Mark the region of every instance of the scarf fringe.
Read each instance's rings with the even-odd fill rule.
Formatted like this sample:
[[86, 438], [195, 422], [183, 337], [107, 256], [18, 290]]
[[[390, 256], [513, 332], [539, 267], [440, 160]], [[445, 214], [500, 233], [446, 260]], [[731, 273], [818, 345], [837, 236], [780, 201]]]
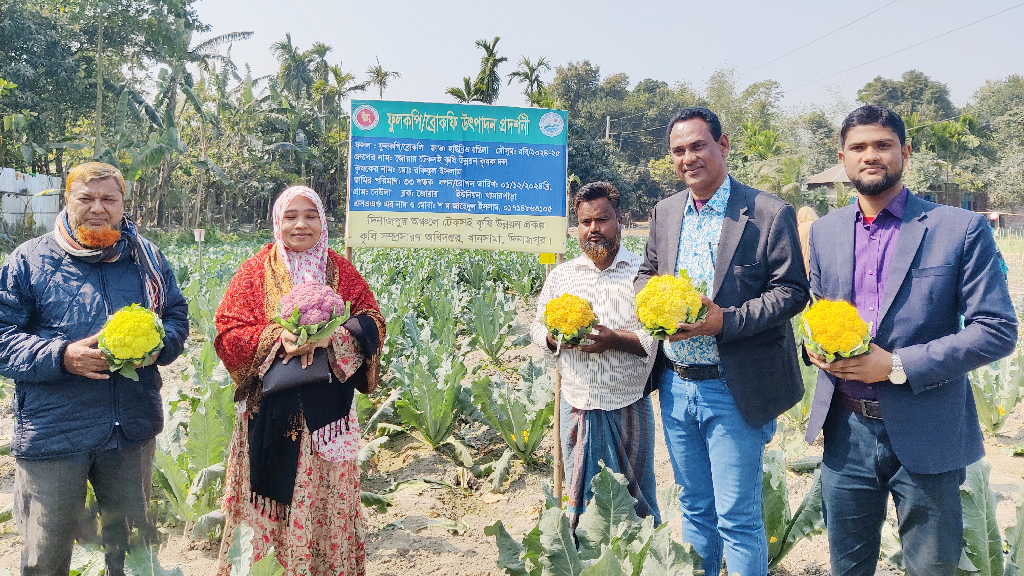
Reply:
[[322, 449], [327, 444], [335, 440], [340, 436], [351, 431], [349, 416], [331, 423], [315, 431], [311, 434], [314, 447], [318, 450]]
[[290, 505], [277, 502], [268, 497], [262, 496], [255, 492], [250, 492], [250, 502], [258, 513], [262, 516], [272, 521], [288, 521], [290, 514]]

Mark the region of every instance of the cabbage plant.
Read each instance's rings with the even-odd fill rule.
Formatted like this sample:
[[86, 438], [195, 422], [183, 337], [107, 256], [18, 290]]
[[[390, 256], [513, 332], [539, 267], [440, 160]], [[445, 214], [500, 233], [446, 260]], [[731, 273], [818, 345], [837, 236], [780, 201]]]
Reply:
[[509, 383], [498, 374], [481, 376], [472, 383], [474, 404], [480, 409], [488, 424], [498, 432], [508, 445], [509, 449], [524, 462], [530, 464], [536, 463], [533, 455], [543, 439], [553, 417], [554, 405], [554, 390], [553, 381], [542, 365], [535, 364], [531, 359], [519, 367], [520, 382], [517, 386]]
[[612, 574], [639, 576], [701, 576], [705, 572], [700, 568], [702, 560], [689, 544], [680, 544], [672, 538], [669, 523], [655, 527], [652, 515], [640, 520], [633, 509], [637, 501], [628, 493], [628, 484], [624, 476], [603, 468], [591, 482], [594, 496], [581, 516], [575, 533], [576, 544], [565, 512], [548, 501], [546, 509], [541, 512], [537, 525], [519, 542], [511, 537], [500, 520], [484, 529], [485, 534], [496, 538], [499, 554], [497, 564], [510, 576], [582, 576]]

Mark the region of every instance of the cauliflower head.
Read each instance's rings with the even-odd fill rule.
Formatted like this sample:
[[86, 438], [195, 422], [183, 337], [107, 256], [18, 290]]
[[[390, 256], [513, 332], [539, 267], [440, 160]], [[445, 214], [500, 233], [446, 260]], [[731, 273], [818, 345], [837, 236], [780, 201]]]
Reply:
[[588, 301], [575, 295], [566, 293], [549, 301], [545, 307], [544, 318], [545, 325], [554, 336], [561, 336], [563, 340], [572, 344], [580, 344], [591, 329], [599, 323], [591, 305]]
[[855, 307], [844, 301], [832, 301], [819, 299], [806, 309], [801, 316], [801, 335], [811, 348], [831, 361], [838, 357], [851, 357], [867, 352], [870, 339], [870, 325], [860, 317]]
[[134, 360], [142, 358], [162, 344], [163, 335], [156, 325], [159, 319], [154, 312], [137, 304], [133, 304], [116, 312], [108, 321], [101, 332], [104, 342], [105, 351], [117, 359], [126, 360]]
[[119, 310], [109, 318], [98, 336], [98, 348], [104, 352], [109, 369], [133, 380], [138, 381], [136, 369], [150, 365], [155, 361], [164, 345], [163, 341], [165, 334], [161, 318], [151, 310], [138, 304], [133, 304]]
[[637, 314], [641, 323], [648, 332], [657, 337], [664, 337], [675, 333], [677, 324], [702, 321], [708, 311], [700, 300], [700, 293], [683, 270], [679, 277], [668, 275], [656, 276], [650, 279], [643, 289], [637, 294]]
[[293, 287], [292, 291], [280, 299], [280, 312], [274, 321], [289, 331], [298, 336], [297, 345], [302, 346], [307, 340], [318, 341], [329, 336], [343, 323], [349, 319], [351, 304], [347, 302], [329, 286], [313, 282], [304, 282]]
[[328, 320], [337, 313], [339, 309], [344, 309], [346, 305], [345, 301], [332, 289], [328, 286], [313, 282], [305, 282], [294, 287], [292, 291], [280, 300], [282, 316], [291, 316], [297, 308], [299, 314], [298, 325], [314, 325]]

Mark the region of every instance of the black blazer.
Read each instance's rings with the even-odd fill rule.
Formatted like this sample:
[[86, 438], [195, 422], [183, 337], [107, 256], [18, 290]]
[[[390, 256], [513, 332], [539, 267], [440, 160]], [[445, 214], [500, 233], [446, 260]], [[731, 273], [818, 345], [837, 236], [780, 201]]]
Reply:
[[[751, 427], [764, 425], [798, 402], [803, 397], [803, 386], [790, 319], [801, 311], [808, 299], [809, 289], [799, 243], [795, 210], [777, 196], [750, 188], [733, 179], [720, 238], [711, 299], [724, 311], [724, 326], [717, 340], [725, 380], [743, 418]], [[654, 275], [674, 274], [679, 241], [689, 190], [685, 190], [659, 202], [653, 212], [644, 259], [633, 286], [638, 293]], [[659, 346], [659, 367], [664, 351]]]

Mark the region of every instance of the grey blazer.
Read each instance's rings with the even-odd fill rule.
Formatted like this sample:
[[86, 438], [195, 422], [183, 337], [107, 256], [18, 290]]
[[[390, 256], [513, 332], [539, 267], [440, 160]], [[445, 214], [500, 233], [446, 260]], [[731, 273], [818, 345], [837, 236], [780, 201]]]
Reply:
[[[984, 455], [981, 431], [967, 372], [1012, 353], [1017, 339], [1017, 321], [1004, 278], [997, 262], [995, 242], [982, 215], [957, 208], [935, 204], [909, 195], [881, 303], [874, 342], [887, 351], [897, 350], [908, 377], [906, 385], [882, 385], [879, 389], [879, 403], [888, 436], [899, 461], [911, 472], [933, 474], [964, 467]], [[853, 301], [854, 234], [857, 208], [854, 204], [815, 221], [810, 232], [810, 278], [812, 293], [824, 299]], [[806, 438], [811, 443], [822, 429], [833, 395], [835, 378], [820, 370]], [[962, 314], [965, 328], [959, 328]]]
[[[790, 319], [804, 308], [809, 292], [798, 236], [795, 209], [777, 196], [753, 189], [733, 179], [718, 247], [711, 300], [723, 308], [724, 326], [717, 338], [724, 378], [742, 417], [750, 426], [760, 426], [770, 421], [802, 399], [803, 387]], [[685, 190], [659, 202], [653, 211], [644, 261], [639, 270], [634, 287], [637, 293], [654, 275], [675, 274], [679, 240], [689, 191]], [[659, 346], [659, 363], [663, 361], [663, 349]]]

